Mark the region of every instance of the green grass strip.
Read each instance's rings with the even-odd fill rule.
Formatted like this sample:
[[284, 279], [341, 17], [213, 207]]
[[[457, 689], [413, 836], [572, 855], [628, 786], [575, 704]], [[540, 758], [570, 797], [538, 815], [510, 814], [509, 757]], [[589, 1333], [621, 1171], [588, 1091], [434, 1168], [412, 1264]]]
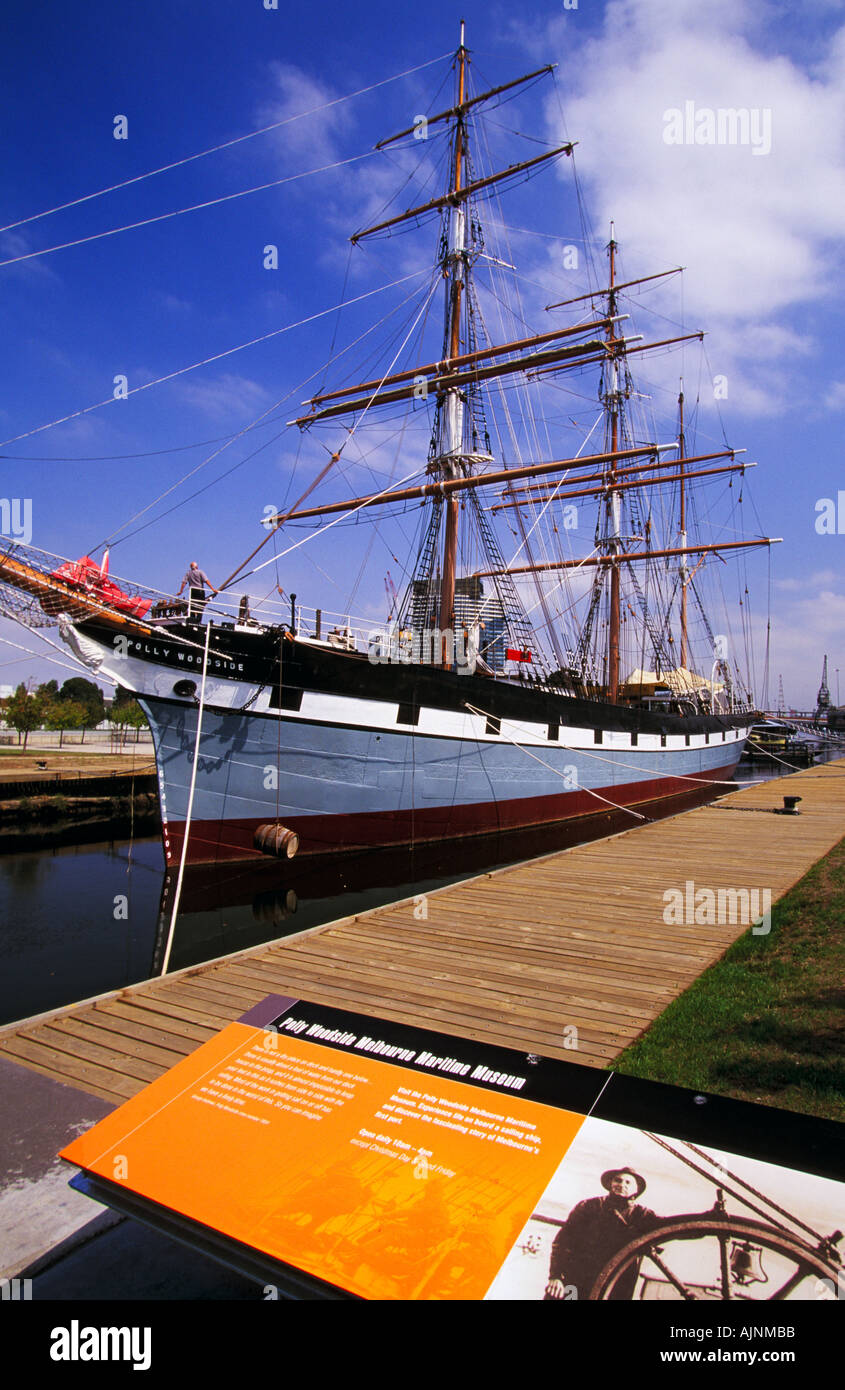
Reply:
[[773, 908], [770, 934], [756, 937], [750, 929], [611, 1064], [614, 1070], [643, 1078], [843, 1121], [845, 1118], [845, 842], [841, 841]]

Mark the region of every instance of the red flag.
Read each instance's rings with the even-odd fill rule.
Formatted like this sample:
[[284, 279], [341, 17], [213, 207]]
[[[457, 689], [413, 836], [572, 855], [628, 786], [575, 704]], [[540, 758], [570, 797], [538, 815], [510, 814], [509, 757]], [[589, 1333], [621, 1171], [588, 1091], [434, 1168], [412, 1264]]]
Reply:
[[508, 648], [506, 651], [506, 659], [521, 662], [532, 662], [532, 657], [530, 651], [519, 649]]

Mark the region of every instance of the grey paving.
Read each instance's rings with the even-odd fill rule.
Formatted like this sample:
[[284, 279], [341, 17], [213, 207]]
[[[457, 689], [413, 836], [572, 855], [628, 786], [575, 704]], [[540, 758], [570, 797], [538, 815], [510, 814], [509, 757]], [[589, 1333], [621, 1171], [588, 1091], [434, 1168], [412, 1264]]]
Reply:
[[31, 1279], [31, 1300], [85, 1300], [264, 1299], [264, 1289], [187, 1248], [113, 1212], [67, 1186], [77, 1169], [56, 1157], [62, 1147], [114, 1109], [110, 1103], [54, 1081], [0, 1056], [0, 1279]]

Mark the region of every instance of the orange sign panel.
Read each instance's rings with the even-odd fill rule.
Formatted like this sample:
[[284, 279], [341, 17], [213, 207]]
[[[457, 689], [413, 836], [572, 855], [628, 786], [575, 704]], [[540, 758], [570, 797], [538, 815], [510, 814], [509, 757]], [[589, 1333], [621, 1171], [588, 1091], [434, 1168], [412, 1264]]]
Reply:
[[584, 1116], [251, 1026], [235, 1022], [61, 1152], [65, 1159], [289, 1264], [354, 1293], [377, 1299], [477, 1299], [485, 1293], [582, 1123]]

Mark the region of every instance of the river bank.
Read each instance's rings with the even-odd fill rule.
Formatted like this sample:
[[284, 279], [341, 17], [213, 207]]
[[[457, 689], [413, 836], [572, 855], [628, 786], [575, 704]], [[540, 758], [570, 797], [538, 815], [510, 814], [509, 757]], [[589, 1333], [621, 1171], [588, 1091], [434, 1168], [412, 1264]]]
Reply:
[[154, 761], [146, 748], [133, 746], [117, 753], [112, 749], [51, 748], [0, 750], [0, 853], [94, 841], [133, 834], [154, 834], [160, 824], [157, 783]]

